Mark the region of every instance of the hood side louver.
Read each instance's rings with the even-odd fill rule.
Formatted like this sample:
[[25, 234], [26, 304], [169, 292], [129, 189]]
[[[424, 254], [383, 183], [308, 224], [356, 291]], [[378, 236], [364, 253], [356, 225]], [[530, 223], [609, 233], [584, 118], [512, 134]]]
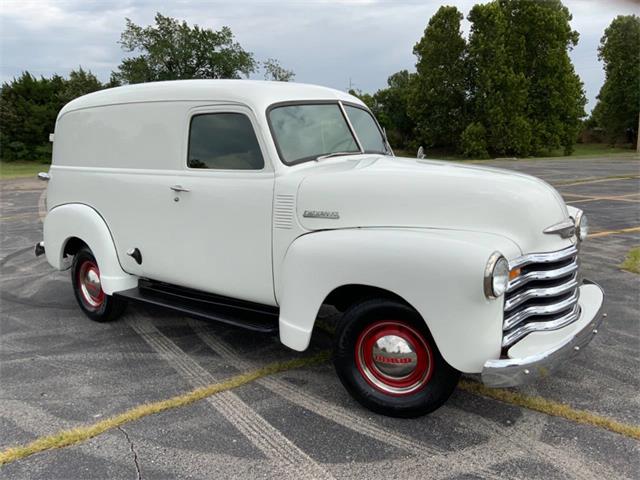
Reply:
[[295, 208], [295, 195], [286, 195], [276, 195], [273, 217], [274, 227], [280, 229], [290, 229], [293, 227], [293, 223]]

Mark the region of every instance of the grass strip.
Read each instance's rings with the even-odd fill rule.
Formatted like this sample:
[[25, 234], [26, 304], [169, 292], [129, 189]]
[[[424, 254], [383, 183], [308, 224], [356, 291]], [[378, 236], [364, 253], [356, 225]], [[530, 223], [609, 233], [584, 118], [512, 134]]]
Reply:
[[601, 231], [593, 233], [588, 235], [589, 238], [595, 238], [604, 237], [617, 234], [622, 234], [629, 233], [640, 232], [640, 227], [631, 227], [615, 230]]
[[623, 423], [588, 411], [576, 409], [566, 404], [540, 397], [527, 395], [519, 392], [505, 389], [491, 388], [477, 382], [464, 379], [459, 382], [458, 388], [471, 393], [525, 408], [552, 416], [559, 417], [581, 424], [595, 426], [633, 439], [640, 440], [640, 426], [636, 425]]
[[614, 176], [596, 177], [589, 177], [558, 182], [553, 182], [553, 186], [570, 186], [597, 183], [625, 180], [640, 179], [640, 176], [636, 175], [612, 175]]
[[93, 424], [61, 431], [54, 434], [41, 437], [28, 444], [8, 448], [0, 453], [0, 466], [31, 455], [48, 450], [66, 447], [85, 441], [112, 429], [141, 418], [168, 410], [185, 406], [216, 394], [236, 388], [261, 378], [281, 372], [325, 362], [329, 357], [329, 352], [326, 351], [313, 356], [281, 362], [273, 363], [256, 370], [234, 376], [224, 381], [195, 389], [184, 394], [178, 395], [167, 399], [140, 405]]
[[640, 245], [639, 247], [635, 247], [630, 250], [627, 255], [624, 261], [620, 266], [623, 269], [633, 273], [640, 274]]

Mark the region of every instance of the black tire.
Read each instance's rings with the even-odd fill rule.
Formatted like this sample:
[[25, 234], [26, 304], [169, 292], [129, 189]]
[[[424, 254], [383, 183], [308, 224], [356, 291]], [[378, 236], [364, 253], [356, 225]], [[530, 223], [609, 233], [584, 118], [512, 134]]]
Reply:
[[[75, 254], [71, 270], [71, 275], [75, 298], [83, 312], [92, 320], [98, 322], [108, 322], [116, 320], [125, 310], [127, 302], [123, 299], [105, 294], [102, 290], [99, 283], [99, 271], [97, 263], [91, 251], [88, 247], [83, 247]], [[97, 274], [98, 283], [82, 282], [81, 277], [86, 278], [90, 274], [94, 279]]]
[[[403, 303], [388, 299], [368, 299], [353, 305], [345, 313], [336, 330], [333, 361], [338, 375], [343, 385], [357, 401], [370, 410], [388, 416], [409, 418], [424, 415], [435, 410], [445, 403], [456, 387], [460, 374], [442, 358], [424, 321], [416, 311]], [[394, 358], [392, 354], [366, 347], [377, 344], [370, 339], [393, 335], [393, 331], [409, 345], [415, 346], [415, 358]], [[392, 364], [406, 363], [410, 371], [412, 362], [417, 366], [405, 377], [387, 377], [376, 366], [389, 369]], [[401, 387], [391, 386], [386, 383], [388, 378], [397, 383], [409, 381], [409, 385]], [[370, 362], [365, 351], [371, 351]], [[386, 389], [397, 389], [393, 394]]]

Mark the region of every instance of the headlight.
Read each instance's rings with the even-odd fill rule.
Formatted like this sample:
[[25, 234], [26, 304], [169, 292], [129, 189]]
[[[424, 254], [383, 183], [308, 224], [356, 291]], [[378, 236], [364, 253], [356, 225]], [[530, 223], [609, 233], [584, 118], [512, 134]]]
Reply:
[[576, 231], [579, 239], [581, 242], [587, 238], [589, 229], [587, 217], [582, 210], [576, 216], [575, 223], [576, 227]]
[[504, 294], [507, 288], [509, 280], [509, 268], [508, 261], [498, 252], [494, 252], [490, 257], [487, 263], [484, 275], [484, 291], [487, 298], [494, 299]]

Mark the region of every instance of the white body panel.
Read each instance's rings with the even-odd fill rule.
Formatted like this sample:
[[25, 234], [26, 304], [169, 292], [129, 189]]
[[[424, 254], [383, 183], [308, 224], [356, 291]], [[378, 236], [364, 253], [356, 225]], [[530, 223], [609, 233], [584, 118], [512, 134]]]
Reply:
[[[355, 97], [327, 88], [278, 82], [204, 81], [162, 82], [111, 89], [81, 97], [63, 108], [57, 120], [48, 199], [49, 214], [45, 223], [45, 247], [50, 264], [63, 269], [62, 254], [66, 240], [76, 235], [92, 247], [102, 273], [104, 289], [108, 294], [134, 286], [140, 276], [218, 294], [280, 307], [281, 342], [299, 351], [307, 347], [318, 309], [331, 291], [345, 285], [362, 285], [385, 289], [404, 299], [422, 315], [446, 361], [463, 372], [480, 372], [485, 361], [500, 356], [504, 299], [489, 300], [483, 293], [483, 274], [489, 256], [497, 250], [510, 260], [532, 252], [549, 252], [564, 249], [576, 240], [542, 233], [545, 228], [567, 219], [570, 213], [559, 194], [542, 180], [516, 173], [460, 164], [362, 154], [286, 166], [280, 161], [267, 121], [267, 108], [274, 103], [288, 101], [346, 101], [362, 105]], [[207, 111], [242, 112], [251, 119], [266, 165], [259, 171], [189, 169], [186, 165], [189, 121], [193, 114]], [[308, 218], [306, 211], [337, 212], [336, 218]], [[141, 266], [125, 253], [138, 247], [144, 259]], [[177, 184], [190, 191], [175, 193], [169, 188]]]

